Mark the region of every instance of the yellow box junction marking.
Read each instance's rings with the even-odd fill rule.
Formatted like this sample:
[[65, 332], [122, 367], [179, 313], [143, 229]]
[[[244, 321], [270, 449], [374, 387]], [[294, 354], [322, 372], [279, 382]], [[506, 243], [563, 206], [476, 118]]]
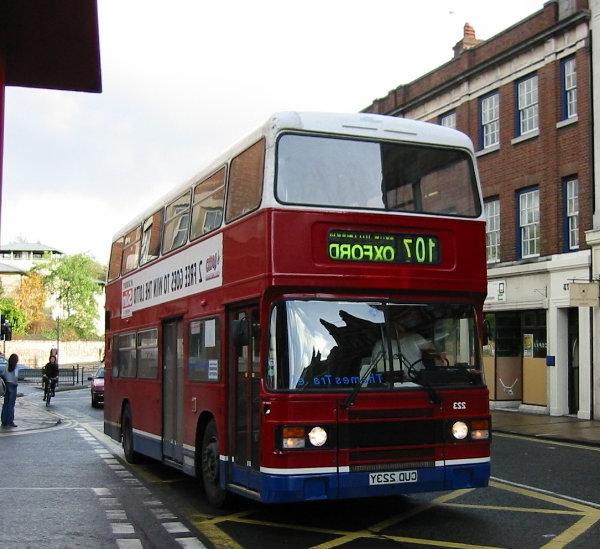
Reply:
[[497, 547], [468, 544], [446, 540], [387, 535], [381, 532], [392, 526], [437, 506], [519, 513], [533, 513], [580, 517], [575, 523], [542, 547], [546, 549], [556, 549], [564, 547], [586, 532], [600, 521], [600, 510], [586, 505], [548, 494], [541, 493], [524, 487], [515, 486], [497, 481], [490, 481], [491, 487], [555, 505], [559, 509], [534, 509], [508, 506], [463, 504], [453, 501], [473, 490], [463, 489], [444, 494], [428, 503], [416, 506], [410, 510], [390, 517], [368, 528], [356, 531], [347, 531], [252, 519], [250, 515], [255, 511], [249, 511], [214, 517], [202, 515], [194, 515], [188, 519], [196, 529], [217, 547], [224, 547], [230, 549], [242, 549], [240, 545], [221, 530], [218, 525], [225, 522], [233, 522], [255, 526], [284, 529], [290, 529], [328, 535], [338, 537], [312, 547], [315, 549], [329, 549], [342, 546], [358, 539], [384, 540], [393, 542], [453, 549], [502, 549]]

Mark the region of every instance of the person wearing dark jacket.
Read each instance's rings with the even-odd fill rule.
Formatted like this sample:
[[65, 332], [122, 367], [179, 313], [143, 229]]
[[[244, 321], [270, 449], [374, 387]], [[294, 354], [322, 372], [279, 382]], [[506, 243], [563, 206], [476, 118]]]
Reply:
[[43, 385], [45, 390], [46, 386], [46, 383], [51, 382], [50, 388], [52, 392], [52, 396], [54, 396], [55, 387], [58, 381], [59, 369], [56, 359], [56, 355], [51, 355], [47, 364], [43, 368], [42, 374]]
[[17, 364], [19, 360], [17, 354], [11, 354], [8, 360], [8, 366], [5, 373], [6, 389], [1, 415], [1, 423], [2, 427], [18, 427], [14, 422], [14, 412], [16, 400], [18, 380], [18, 371]]

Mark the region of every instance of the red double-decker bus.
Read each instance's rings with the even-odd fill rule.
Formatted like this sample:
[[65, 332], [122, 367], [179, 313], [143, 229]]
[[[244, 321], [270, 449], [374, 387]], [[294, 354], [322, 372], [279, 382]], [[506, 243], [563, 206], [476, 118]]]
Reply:
[[482, 307], [486, 292], [485, 233], [480, 192], [471, 141], [462, 133], [435, 125], [391, 117], [361, 114], [284, 113], [273, 116], [266, 124], [118, 232], [113, 241], [106, 294], [105, 432], [121, 442], [129, 462], [148, 455], [200, 478], [211, 504], [222, 506], [233, 492], [267, 503], [363, 497], [486, 486], [490, 475], [490, 422], [488, 394], [482, 375]]

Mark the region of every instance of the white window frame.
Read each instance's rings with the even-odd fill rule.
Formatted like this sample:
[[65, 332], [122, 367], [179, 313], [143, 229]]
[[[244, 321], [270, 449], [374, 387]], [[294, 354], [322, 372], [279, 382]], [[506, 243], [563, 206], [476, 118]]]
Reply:
[[579, 207], [578, 178], [571, 178], [566, 181], [566, 208], [568, 237], [568, 246], [569, 250], [574, 250], [579, 249]]
[[519, 121], [520, 135], [535, 131], [539, 128], [538, 90], [538, 76], [534, 75], [518, 83], [518, 99]]
[[441, 116], [440, 119], [440, 125], [443, 127], [451, 128], [452, 129], [456, 129], [456, 113], [454, 110], [453, 112], [447, 113]]
[[566, 115], [568, 119], [577, 116], [577, 83], [576, 64], [576, 60], [574, 57], [564, 61], [564, 89], [566, 105]]
[[485, 202], [484, 207], [486, 222], [486, 251], [487, 263], [495, 263], [500, 261], [500, 199], [494, 199]]
[[540, 254], [540, 226], [539, 189], [532, 189], [528, 191], [524, 191], [519, 194], [519, 218], [521, 245], [521, 258], [538, 257]]
[[481, 100], [481, 115], [482, 137], [482, 145], [484, 149], [497, 145], [499, 142], [499, 93], [495, 93], [486, 97]]

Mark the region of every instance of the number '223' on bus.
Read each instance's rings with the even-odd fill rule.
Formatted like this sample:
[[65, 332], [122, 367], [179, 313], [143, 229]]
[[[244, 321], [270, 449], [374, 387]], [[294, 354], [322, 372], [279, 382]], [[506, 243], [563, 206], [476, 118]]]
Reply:
[[200, 478], [210, 504], [221, 506], [235, 493], [267, 503], [378, 496], [487, 486], [490, 472], [490, 422], [488, 394], [482, 375], [482, 308], [486, 293], [485, 232], [481, 195], [471, 141], [458, 131], [411, 120], [363, 114], [280, 113], [122, 229], [113, 239], [106, 295], [105, 433], [122, 442], [126, 457], [131, 463], [147, 455]]

